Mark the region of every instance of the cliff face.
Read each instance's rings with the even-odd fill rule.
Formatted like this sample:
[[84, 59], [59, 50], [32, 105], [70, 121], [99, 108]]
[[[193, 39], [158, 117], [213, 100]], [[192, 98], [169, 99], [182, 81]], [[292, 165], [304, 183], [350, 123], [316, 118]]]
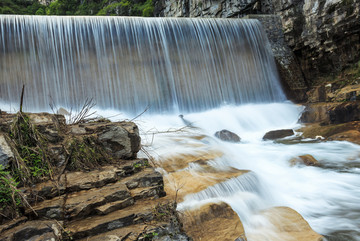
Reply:
[[303, 1], [274, 0], [274, 11], [281, 15], [285, 39], [294, 52], [298, 59], [306, 79], [312, 80], [320, 76], [339, 71], [360, 59], [360, 0], [315, 0]]
[[221, 0], [210, 1], [200, 0], [184, 0], [180, 1], [170, 0], [164, 0], [160, 1], [155, 1], [156, 9], [155, 15], [159, 16], [210, 17], [242, 17], [248, 14], [260, 13], [265, 14], [273, 14], [280, 15], [284, 32], [285, 41], [295, 54], [306, 80], [311, 84], [318, 77], [337, 72], [360, 59], [360, 0], [245, 0], [233, 0], [229, 1]]

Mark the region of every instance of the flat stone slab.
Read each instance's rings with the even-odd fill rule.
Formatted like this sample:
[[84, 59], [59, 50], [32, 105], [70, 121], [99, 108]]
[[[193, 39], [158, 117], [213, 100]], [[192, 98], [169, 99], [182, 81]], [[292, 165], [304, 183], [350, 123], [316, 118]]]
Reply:
[[87, 216], [94, 212], [94, 208], [112, 202], [126, 199], [131, 197], [129, 191], [125, 185], [118, 182], [113, 184], [109, 184], [101, 188], [86, 190], [70, 194], [67, 196], [65, 205], [66, 219], [82, 218]]
[[285, 137], [294, 135], [294, 131], [291, 129], [283, 129], [281, 130], [275, 130], [267, 132], [263, 137], [263, 140], [273, 140], [283, 138]]
[[37, 241], [46, 240], [61, 240], [61, 228], [60, 223], [52, 220], [43, 221], [37, 220], [35, 221], [28, 221], [14, 228], [4, 232], [0, 234], [0, 241], [27, 240]]
[[147, 200], [147, 201], [138, 202], [134, 205], [118, 211], [112, 212], [106, 215], [100, 216], [95, 216], [87, 218], [77, 221], [70, 222], [67, 227], [71, 234], [74, 239], [84, 238], [88, 236], [98, 235], [98, 234], [125, 227], [135, 224], [141, 223], [153, 220], [153, 211], [158, 201]]
[[163, 187], [163, 178], [161, 174], [153, 169], [154, 168], [145, 168], [144, 170], [129, 177], [122, 179], [120, 182], [125, 184], [129, 189], [144, 187], [158, 186], [162, 185]]

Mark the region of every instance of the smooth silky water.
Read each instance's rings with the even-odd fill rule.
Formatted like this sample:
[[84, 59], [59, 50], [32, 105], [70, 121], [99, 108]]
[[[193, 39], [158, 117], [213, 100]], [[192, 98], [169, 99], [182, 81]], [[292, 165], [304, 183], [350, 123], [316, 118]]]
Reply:
[[[69, 109], [80, 105], [85, 98], [93, 98], [97, 103], [97, 114], [116, 120], [131, 119], [149, 106], [149, 110], [135, 120], [141, 131], [143, 144], [161, 165], [160, 160], [175, 154], [198, 153], [202, 151], [221, 150], [224, 155], [209, 162], [211, 166], [221, 169], [233, 167], [251, 172], [215, 185], [197, 193], [185, 196], [184, 201], [177, 205], [180, 211], [209, 202], [225, 201], [237, 212], [243, 223], [249, 240], [280, 240], [261, 211], [276, 206], [288, 206], [299, 212], [316, 232], [327, 236], [329, 240], [360, 240], [360, 146], [347, 142], [318, 142], [303, 140], [296, 144], [283, 144], [270, 141], [262, 141], [262, 136], [269, 130], [301, 127], [297, 122], [303, 108], [286, 101], [280, 86], [270, 47], [258, 21], [229, 19], [222, 20], [208, 19], [189, 19], [106, 17], [56, 17], [0, 16], [0, 109], [7, 111], [17, 111], [21, 86], [25, 83], [25, 107], [27, 111], [38, 111], [49, 110], [49, 102]], [[324, 167], [291, 166], [288, 160], [303, 154], [312, 154]], [[238, 134], [243, 139], [238, 144], [222, 142], [213, 137], [214, 132], [227, 129]], [[184, 119], [192, 124], [192, 128], [183, 128], [185, 124], [178, 114], [184, 114]], [[194, 171], [201, 167], [191, 163], [186, 169]], [[200, 135], [206, 136], [200, 140], [192, 137]]]

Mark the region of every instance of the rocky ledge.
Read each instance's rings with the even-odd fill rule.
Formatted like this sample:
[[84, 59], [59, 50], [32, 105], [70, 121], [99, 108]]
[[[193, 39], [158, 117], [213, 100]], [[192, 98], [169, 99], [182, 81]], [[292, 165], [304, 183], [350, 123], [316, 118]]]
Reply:
[[[140, 149], [140, 138], [137, 126], [130, 122], [120, 122], [114, 123], [104, 120], [67, 125], [63, 116], [44, 113], [36, 114], [28, 114], [22, 113], [14, 114], [0, 113], [0, 143], [1, 179], [9, 181], [0, 183], [2, 195], [5, 188], [16, 201], [1, 199], [0, 240], [190, 240], [182, 231], [176, 209], [176, 203], [165, 195], [163, 176], [150, 166], [148, 159], [136, 159], [137, 153]], [[38, 159], [23, 154], [25, 148], [33, 157], [41, 153]], [[35, 138], [38, 142], [26, 141]], [[20, 174], [16, 171], [21, 169], [24, 173]], [[35, 161], [47, 163], [41, 165]], [[25, 175], [29, 169], [29, 176]]]

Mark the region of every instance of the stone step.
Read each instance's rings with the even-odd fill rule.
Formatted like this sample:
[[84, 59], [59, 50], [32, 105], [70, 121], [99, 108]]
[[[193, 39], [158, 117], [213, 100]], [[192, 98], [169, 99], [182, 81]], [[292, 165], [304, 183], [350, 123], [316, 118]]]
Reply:
[[96, 235], [102, 233], [140, 223], [148, 222], [154, 219], [154, 215], [153, 212], [156, 206], [159, 202], [158, 200], [148, 200], [136, 202], [134, 205], [121, 210], [114, 211], [106, 215], [96, 216], [89, 217], [78, 221], [73, 221], [68, 224], [66, 228], [70, 233], [73, 239], [78, 239]]
[[133, 175], [120, 180], [120, 182], [125, 184], [129, 189], [141, 188], [142, 187], [162, 186], [164, 185], [163, 180], [163, 178], [161, 174], [153, 169], [154, 168], [146, 168], [139, 172]]
[[137, 240], [139, 236], [140, 237], [143, 232], [147, 230], [148, 226], [149, 225], [143, 224], [137, 224], [113, 230], [104, 233], [89, 237], [84, 238], [79, 240], [80, 241], [100, 241], [121, 240]]
[[[34, 188], [23, 190], [26, 195], [28, 196], [30, 201], [33, 196], [33, 201], [38, 200], [39, 197], [46, 199], [50, 199], [61, 195], [65, 193], [77, 192], [83, 190], [88, 190], [94, 188], [99, 188], [106, 185], [110, 183], [114, 183], [122, 179], [130, 176], [142, 171], [144, 167], [148, 167], [148, 159], [138, 159], [134, 160], [123, 160], [123, 163], [119, 163], [115, 166], [105, 166], [98, 170], [93, 171], [89, 172], [72, 172], [61, 175], [60, 178], [37, 184]], [[145, 169], [151, 169], [150, 167]]]
[[91, 189], [69, 194], [67, 197], [65, 204], [65, 212], [67, 220], [82, 218], [94, 214], [94, 209], [105, 204], [117, 201], [122, 201], [126, 199], [132, 198], [128, 189], [124, 184], [118, 182], [113, 184], [109, 184], [101, 188]]
[[[83, 190], [64, 195], [35, 204], [32, 209], [26, 209], [26, 215], [36, 219], [38, 216], [61, 220], [65, 219], [68, 220], [78, 219], [89, 216], [96, 215], [104, 215], [119, 209], [124, 208], [133, 204], [135, 199], [136, 200], [151, 198], [158, 198], [167, 195], [164, 191], [162, 175], [151, 168], [146, 168], [137, 174], [127, 177], [118, 182], [108, 184], [100, 188], [93, 188], [89, 190]], [[130, 193], [128, 187], [132, 188]]]
[[166, 194], [162, 185], [158, 185], [158, 186], [145, 187], [141, 187], [137, 188], [131, 190], [131, 196], [135, 199], [133, 200], [138, 200], [150, 198], [154, 199], [166, 196]]
[[28, 221], [19, 225], [19, 226], [13, 228], [4, 232], [0, 233], [0, 241], [31, 240], [35, 241], [46, 240], [62, 240], [61, 234], [62, 232], [62, 223], [52, 220], [37, 220], [33, 221]]
[[[67, 219], [69, 220], [82, 218], [91, 215], [96, 214], [95, 208], [102, 206], [106, 204], [118, 201], [122, 201], [128, 199], [132, 199], [131, 195], [128, 189], [125, 184], [118, 182], [113, 184], [109, 184], [101, 188], [96, 188], [89, 190], [85, 190], [54, 198], [50, 200], [46, 200], [32, 207], [39, 216], [56, 219]], [[25, 211], [27, 215], [34, 217], [34, 212], [29, 209]], [[125, 204], [132, 205], [133, 201], [123, 203]]]

